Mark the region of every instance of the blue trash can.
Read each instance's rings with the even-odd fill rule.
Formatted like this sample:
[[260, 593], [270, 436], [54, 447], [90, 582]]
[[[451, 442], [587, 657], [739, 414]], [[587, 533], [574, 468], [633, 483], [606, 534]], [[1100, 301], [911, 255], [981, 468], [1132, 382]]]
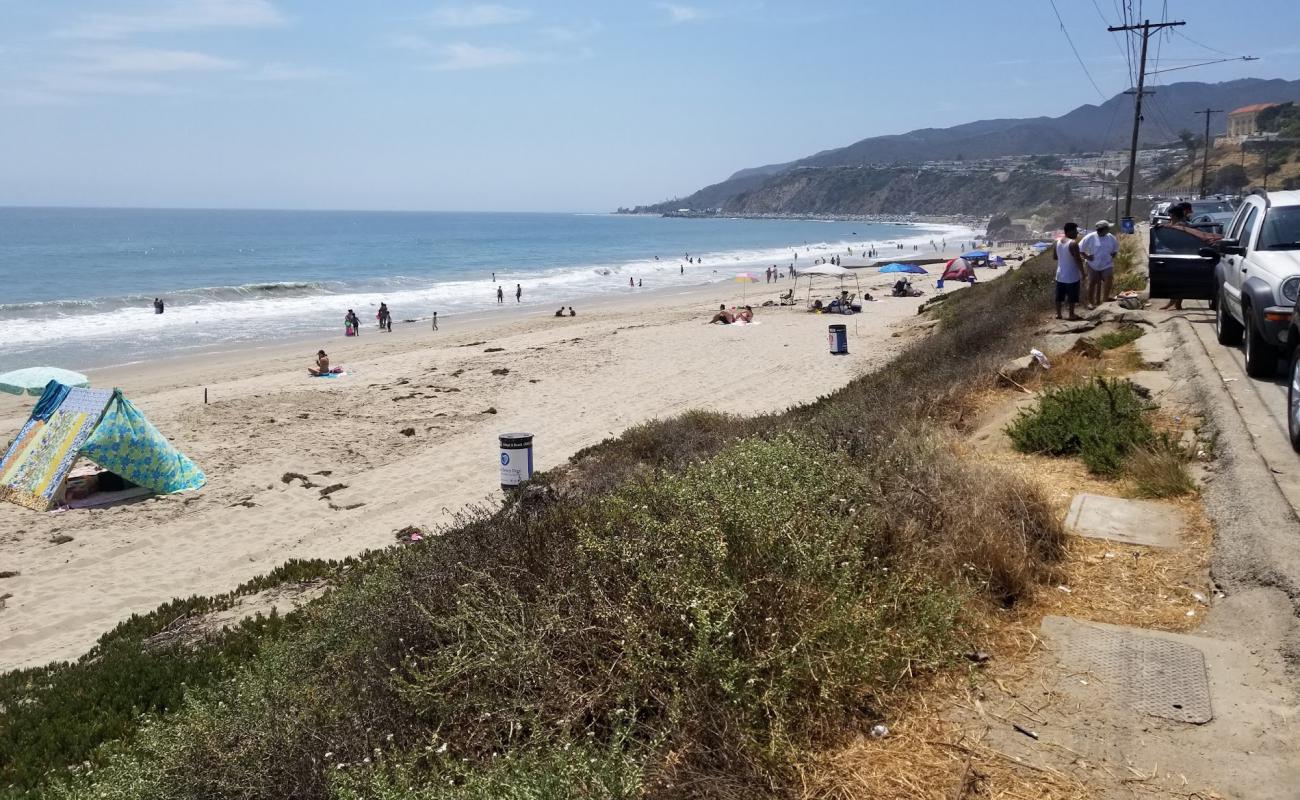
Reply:
[[533, 435], [529, 433], [508, 433], [499, 435], [500, 453], [500, 476], [502, 490], [510, 490], [516, 488], [529, 480], [533, 473]]
[[848, 355], [847, 336], [847, 326], [843, 324], [833, 324], [829, 325], [828, 336], [830, 353], [833, 355]]
[[1133, 218], [1128, 216], [1126, 216], [1121, 219], [1121, 231], [1126, 234], [1135, 234], [1135, 226]]

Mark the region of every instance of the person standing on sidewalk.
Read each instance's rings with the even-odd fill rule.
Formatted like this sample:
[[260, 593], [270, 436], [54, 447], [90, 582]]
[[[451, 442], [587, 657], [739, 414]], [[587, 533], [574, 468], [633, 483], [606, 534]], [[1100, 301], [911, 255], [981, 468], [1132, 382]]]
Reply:
[[1118, 253], [1119, 243], [1115, 236], [1110, 233], [1110, 223], [1104, 219], [1096, 222], [1095, 231], [1085, 236], [1079, 244], [1079, 249], [1086, 259], [1088, 276], [1087, 287], [1087, 304], [1089, 309], [1097, 308], [1102, 302], [1111, 299], [1113, 285], [1113, 273], [1114, 257]]
[[1075, 308], [1080, 298], [1080, 284], [1083, 278], [1082, 267], [1083, 260], [1077, 240], [1078, 226], [1073, 222], [1067, 222], [1063, 227], [1064, 237], [1058, 241], [1053, 252], [1053, 258], [1057, 263], [1055, 300], [1056, 318], [1061, 319], [1062, 304], [1068, 304], [1068, 319], [1075, 320], [1081, 319], [1075, 314]]

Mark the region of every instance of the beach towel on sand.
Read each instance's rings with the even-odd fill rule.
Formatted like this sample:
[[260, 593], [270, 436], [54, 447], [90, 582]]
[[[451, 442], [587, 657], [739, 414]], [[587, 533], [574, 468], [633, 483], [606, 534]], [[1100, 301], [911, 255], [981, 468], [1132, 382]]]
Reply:
[[93, 462], [131, 482], [159, 493], [167, 493], [200, 488], [207, 481], [203, 471], [187, 457], [175, 449], [167, 440], [120, 391], [115, 391], [101, 422], [82, 448], [82, 454]]

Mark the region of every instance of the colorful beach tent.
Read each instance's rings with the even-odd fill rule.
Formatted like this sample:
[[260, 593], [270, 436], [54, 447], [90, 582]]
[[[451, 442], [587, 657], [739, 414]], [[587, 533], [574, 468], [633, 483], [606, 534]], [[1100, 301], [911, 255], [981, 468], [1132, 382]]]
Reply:
[[968, 281], [972, 281], [975, 277], [973, 269], [963, 257], [953, 259], [948, 262], [941, 277], [942, 280]]
[[36, 510], [47, 510], [62, 501], [66, 478], [77, 459], [83, 457], [134, 484], [162, 494], [202, 487], [206, 479], [201, 469], [173, 447], [130, 401], [117, 390], [79, 388], [50, 380], [30, 416], [0, 461], [0, 498]]
[[42, 395], [48, 383], [53, 380], [68, 386], [77, 387], [89, 387], [89, 380], [85, 375], [69, 370], [53, 367], [32, 367], [11, 371], [0, 375], [0, 391], [18, 395], [27, 394], [38, 396]]

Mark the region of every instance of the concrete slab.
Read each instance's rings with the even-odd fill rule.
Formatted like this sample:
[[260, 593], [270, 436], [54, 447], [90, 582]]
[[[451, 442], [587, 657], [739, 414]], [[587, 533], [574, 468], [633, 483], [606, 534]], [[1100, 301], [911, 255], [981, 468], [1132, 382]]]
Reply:
[[1135, 341], [1135, 345], [1143, 362], [1153, 368], [1162, 368], [1173, 356], [1175, 347], [1177, 343], [1172, 333], [1165, 330], [1148, 333]]
[[1193, 637], [1161, 637], [1144, 630], [1079, 621], [1065, 617], [1048, 616], [1042, 622], [1042, 631], [1057, 645], [1058, 655], [1071, 673], [1087, 673], [1099, 680], [1116, 704], [1133, 712], [1191, 724], [1204, 724], [1214, 718], [1204, 653], [1198, 648]]
[[1181, 532], [1187, 523], [1185, 516], [1178, 510], [1156, 502], [1125, 499], [1086, 493], [1081, 493], [1073, 498], [1066, 520], [1066, 527], [1077, 535], [1152, 547], [1171, 548], [1179, 545]]

